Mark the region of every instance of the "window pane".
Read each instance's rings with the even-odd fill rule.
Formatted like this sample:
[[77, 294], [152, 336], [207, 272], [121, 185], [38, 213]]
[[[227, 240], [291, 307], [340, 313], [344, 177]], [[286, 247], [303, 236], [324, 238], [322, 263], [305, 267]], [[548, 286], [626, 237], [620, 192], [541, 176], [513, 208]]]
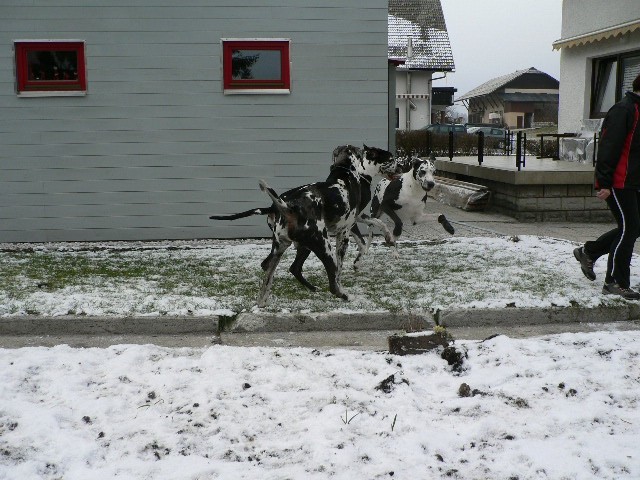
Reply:
[[640, 54], [639, 56], [629, 57], [623, 59], [622, 64], [623, 71], [622, 90], [622, 95], [627, 91], [632, 91], [632, 84], [634, 80], [640, 73]]
[[257, 80], [281, 80], [281, 67], [282, 63], [280, 50], [236, 50], [234, 49], [232, 53], [232, 78], [235, 80], [242, 80], [246, 79]]
[[78, 78], [78, 60], [76, 51], [28, 51], [27, 56], [28, 80], [33, 81], [76, 81]]
[[597, 75], [595, 87], [595, 100], [592, 114], [598, 114], [605, 113], [615, 104], [616, 84], [616, 79], [617, 61], [608, 60], [599, 63], [597, 69]]

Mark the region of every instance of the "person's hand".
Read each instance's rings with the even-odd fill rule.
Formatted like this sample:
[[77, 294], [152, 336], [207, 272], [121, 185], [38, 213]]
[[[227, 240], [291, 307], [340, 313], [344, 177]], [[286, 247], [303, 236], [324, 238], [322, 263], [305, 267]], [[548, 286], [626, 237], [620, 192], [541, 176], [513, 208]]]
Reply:
[[599, 190], [598, 190], [596, 194], [596, 197], [602, 200], [606, 200], [611, 194], [611, 190], [609, 189], [604, 188]]

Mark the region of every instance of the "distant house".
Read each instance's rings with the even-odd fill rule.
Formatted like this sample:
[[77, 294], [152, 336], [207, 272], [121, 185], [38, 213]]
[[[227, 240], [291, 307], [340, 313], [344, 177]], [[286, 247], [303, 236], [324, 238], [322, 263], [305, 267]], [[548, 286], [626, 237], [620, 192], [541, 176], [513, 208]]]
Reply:
[[559, 82], [551, 76], [532, 67], [495, 78], [458, 97], [456, 101], [464, 104], [468, 111], [468, 123], [489, 123], [503, 125], [512, 128], [529, 128], [539, 124], [557, 124], [558, 112]]
[[455, 68], [452, 52], [440, 0], [389, 0], [388, 33], [388, 60], [395, 64], [395, 128], [405, 130], [416, 130], [439, 121], [445, 108], [452, 103], [454, 89], [440, 89], [435, 102], [432, 86], [433, 75], [437, 72], [452, 72]]
[[182, 3], [150, 0], [81, 2], [32, 0], [0, 3], [0, 242], [82, 241], [260, 237], [270, 234], [263, 216], [231, 222], [210, 221], [209, 214], [241, 211], [271, 203], [258, 187], [258, 179], [264, 178], [279, 192], [327, 176], [333, 150], [338, 144], [366, 144], [387, 148], [389, 132], [388, 0], [345, 0], [236, 2], [213, 0]]
[[563, 0], [561, 38], [553, 43], [553, 49], [561, 49], [559, 127], [560, 132], [578, 132], [587, 119], [598, 119], [603, 118], [608, 109], [623, 96], [625, 91], [630, 89], [631, 83], [640, 72], [640, 2], [636, 0], [610, 0], [604, 5], [600, 0]]

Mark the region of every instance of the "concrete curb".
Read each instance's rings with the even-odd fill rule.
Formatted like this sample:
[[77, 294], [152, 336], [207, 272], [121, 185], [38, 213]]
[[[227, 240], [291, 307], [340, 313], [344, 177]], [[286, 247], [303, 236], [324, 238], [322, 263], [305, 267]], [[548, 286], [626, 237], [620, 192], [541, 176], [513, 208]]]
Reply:
[[452, 310], [439, 312], [436, 316], [436, 323], [446, 327], [511, 326], [517, 326], [571, 323], [605, 323], [640, 319], [640, 305], [634, 304], [620, 306], [587, 308], [575, 307], [521, 308], [486, 309], [466, 309]]
[[0, 335], [84, 335], [115, 334], [128, 335], [217, 334], [220, 326], [227, 334], [242, 333], [310, 332], [418, 331], [430, 329], [436, 324], [448, 327], [474, 327], [501, 326], [506, 327], [587, 323], [610, 323], [640, 319], [640, 304], [629, 303], [621, 306], [587, 308], [575, 307], [479, 309], [454, 309], [437, 312], [436, 316], [428, 312], [414, 313], [375, 312], [347, 313], [243, 313], [231, 322], [221, 322], [220, 317], [130, 317], [126, 318], [65, 316], [55, 317], [14, 317], [0, 318]]
[[225, 331], [237, 333], [296, 332], [325, 331], [366, 331], [389, 330], [412, 330], [419, 331], [434, 325], [433, 317], [430, 313], [414, 314], [383, 312], [377, 313], [320, 313], [296, 314], [246, 313], [240, 314], [237, 318]]
[[70, 335], [81, 334], [86, 335], [109, 334], [137, 335], [162, 334], [182, 334], [193, 333], [214, 334], [218, 333], [219, 317], [132, 317], [128, 318], [104, 317], [59, 316], [61, 317], [18, 317], [0, 318], [0, 335]]

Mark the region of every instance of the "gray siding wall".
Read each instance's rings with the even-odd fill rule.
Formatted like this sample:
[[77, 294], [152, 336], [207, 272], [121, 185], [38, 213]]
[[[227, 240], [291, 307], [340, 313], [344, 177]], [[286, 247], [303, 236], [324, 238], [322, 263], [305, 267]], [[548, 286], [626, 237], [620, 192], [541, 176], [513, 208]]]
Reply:
[[[270, 234], [264, 217], [228, 222], [208, 220], [209, 214], [235, 212], [271, 204], [258, 187], [258, 178], [264, 178], [279, 192], [298, 185], [326, 178], [334, 146], [346, 143], [358, 145], [364, 143], [386, 148], [388, 137], [387, 0], [255, 0], [239, 2], [227, 0], [133, 0], [2, 0], [0, 7], [0, 89], [0, 242], [78, 241], [264, 237]], [[86, 40], [88, 94], [84, 97], [20, 98], [15, 95], [13, 41], [20, 39]], [[291, 95], [222, 95], [220, 38], [291, 38]]]

